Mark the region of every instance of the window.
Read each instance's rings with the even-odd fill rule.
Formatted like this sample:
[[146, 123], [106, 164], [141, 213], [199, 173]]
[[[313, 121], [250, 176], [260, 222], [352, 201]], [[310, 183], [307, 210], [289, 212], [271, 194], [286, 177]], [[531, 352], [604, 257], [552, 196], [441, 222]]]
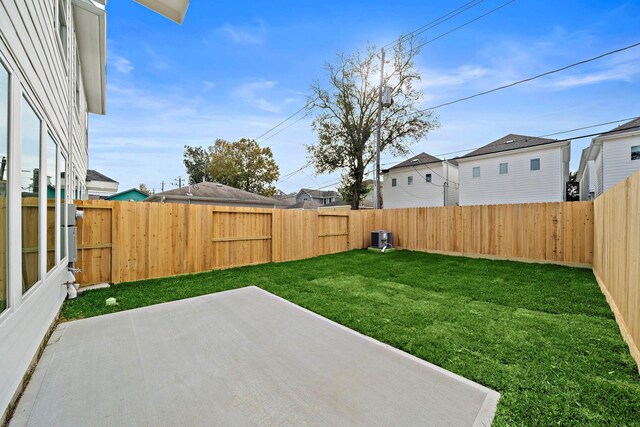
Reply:
[[396, 187], [397, 185], [397, 180], [396, 178], [392, 178], [392, 179], [391, 183], [392, 187]]
[[540, 170], [540, 159], [538, 158], [534, 159], [531, 159], [530, 162], [530, 170], [533, 171]]
[[61, 202], [61, 216], [60, 224], [61, 222], [60, 239], [60, 259], [64, 259], [66, 256], [66, 198], [67, 191], [66, 180], [66, 159], [62, 154], [60, 157], [60, 172], [59, 179], [60, 193], [59, 197]]
[[508, 174], [508, 163], [500, 163], [499, 168], [499, 173], [502, 174]]
[[59, 212], [59, 199], [56, 195], [59, 184], [57, 172], [57, 145], [49, 134], [47, 145], [47, 154], [46, 165], [47, 177], [46, 181], [47, 207], [47, 239], [47, 253], [46, 258], [47, 272], [57, 265], [56, 249], [57, 245], [56, 238], [56, 232], [57, 228], [56, 224], [57, 212]]
[[7, 301], [7, 243], [7, 211], [6, 206], [7, 188], [8, 130], [9, 81], [9, 73], [0, 62], [0, 154], [1, 158], [0, 169], [0, 201], [2, 208], [0, 211], [0, 223], [4, 224], [0, 230], [0, 312], [4, 311], [8, 306]]
[[28, 290], [40, 279], [39, 268], [39, 256], [40, 252], [39, 241], [39, 222], [40, 208], [39, 204], [40, 188], [40, 152], [41, 122], [28, 101], [24, 97], [22, 101], [21, 134], [21, 163], [20, 167], [22, 202], [22, 277], [23, 293]]
[[480, 167], [473, 167], [473, 169], [472, 173], [474, 178], [476, 177], [480, 177]]
[[635, 145], [637, 146], [632, 146], [630, 150], [631, 154], [631, 157], [630, 157], [632, 161], [639, 160], [640, 160], [640, 145]]
[[431, 183], [432, 181], [432, 174], [426, 174], [426, 181], [427, 183]]
[[57, 21], [56, 26], [61, 44], [62, 51], [65, 59], [67, 55], [67, 0], [58, 0], [58, 6]]
[[412, 185], [413, 183], [413, 176], [409, 176], [408, 179], [408, 185]]

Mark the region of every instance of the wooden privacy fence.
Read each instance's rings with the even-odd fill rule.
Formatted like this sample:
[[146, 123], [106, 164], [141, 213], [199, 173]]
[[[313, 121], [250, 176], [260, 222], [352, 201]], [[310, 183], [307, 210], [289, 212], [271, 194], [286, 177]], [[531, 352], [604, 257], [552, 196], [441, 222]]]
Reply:
[[299, 211], [271, 209], [218, 207], [202, 205], [92, 201], [77, 201], [78, 207], [84, 211], [84, 218], [78, 221], [79, 256], [77, 266], [82, 270], [77, 279], [83, 285], [104, 282], [115, 283], [247, 265], [294, 260], [368, 247], [372, 230], [385, 229], [393, 232], [395, 245], [402, 248], [427, 251], [590, 265], [593, 252], [593, 205], [589, 202], [403, 209], [351, 211], [339, 210]]
[[595, 250], [593, 264], [593, 270], [600, 286], [614, 313], [622, 334], [629, 346], [632, 355], [640, 367], [640, 171], [605, 192], [595, 200]]

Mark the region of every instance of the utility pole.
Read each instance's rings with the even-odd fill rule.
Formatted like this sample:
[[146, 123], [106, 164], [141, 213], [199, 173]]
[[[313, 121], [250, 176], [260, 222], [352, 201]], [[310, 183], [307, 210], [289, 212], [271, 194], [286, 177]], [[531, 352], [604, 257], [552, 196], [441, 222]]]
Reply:
[[380, 206], [380, 155], [381, 135], [383, 99], [384, 79], [385, 51], [382, 47], [381, 52], [380, 81], [377, 120], [377, 128], [375, 149], [376, 155], [375, 177], [374, 190], [374, 208], [379, 210]]
[[175, 181], [174, 179], [173, 185], [176, 185], [176, 180], [177, 182], [178, 188], [181, 188], [182, 186], [182, 178], [180, 175]]
[[164, 192], [165, 183], [164, 180], [161, 182], [161, 192]]

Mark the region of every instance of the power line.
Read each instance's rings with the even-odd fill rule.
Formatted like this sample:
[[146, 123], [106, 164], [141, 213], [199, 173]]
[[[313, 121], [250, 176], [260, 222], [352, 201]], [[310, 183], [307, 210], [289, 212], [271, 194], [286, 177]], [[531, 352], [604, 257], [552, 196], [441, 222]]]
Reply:
[[[265, 138], [260, 142], [264, 142], [276, 136], [282, 132], [293, 126], [302, 120], [306, 118], [311, 114], [311, 109], [308, 113], [302, 116], [295, 121], [291, 123], [285, 127]], [[307, 108], [306, 105], [305, 108]]]
[[254, 139], [257, 140], [270, 133], [288, 121], [304, 110], [313, 102], [318, 98], [314, 98], [316, 99], [310, 100], [302, 107], [280, 122], [271, 128]]
[[415, 36], [423, 33], [428, 30], [436, 27], [437, 26], [474, 7], [485, 1], [486, 0], [473, 0], [469, 2], [426, 24], [402, 36], [397, 40], [390, 43], [382, 47], [385, 49], [391, 46], [399, 44], [405, 41], [412, 36]]
[[427, 41], [413, 48], [413, 50], [416, 50], [439, 39], [448, 35], [458, 30], [479, 20], [496, 12], [512, 3], [517, 0], [511, 0], [475, 18], [436, 37]]
[[608, 56], [640, 46], [640, 42], [639, 42], [614, 50], [604, 53], [594, 57], [571, 64], [527, 78], [501, 86], [476, 94], [451, 101], [417, 111], [417, 113], [421, 113], [430, 110], [436, 109], [472, 99], [481, 96], [485, 95], [531, 81], [581, 65], [601, 59]]
[[[421, 34], [428, 30], [433, 28], [478, 5], [486, 0], [473, 0], [451, 11], [407, 34], [408, 35], [401, 36], [399, 40], [390, 43], [384, 46], [384, 48], [400, 43], [412, 35], [416, 35]], [[283, 120], [266, 131], [254, 139], [257, 140], [271, 133], [304, 110], [308, 108], [310, 104], [318, 98], [315, 98], [309, 101], [302, 107]], [[413, 49], [414, 50], [443, 37], [492, 13], [517, 0], [512, 0], [507, 3], [489, 12], [484, 14], [479, 17], [441, 35]], [[268, 138], [264, 139], [263, 142], [275, 136], [291, 126], [287, 126]], [[300, 118], [296, 123], [301, 120]]]

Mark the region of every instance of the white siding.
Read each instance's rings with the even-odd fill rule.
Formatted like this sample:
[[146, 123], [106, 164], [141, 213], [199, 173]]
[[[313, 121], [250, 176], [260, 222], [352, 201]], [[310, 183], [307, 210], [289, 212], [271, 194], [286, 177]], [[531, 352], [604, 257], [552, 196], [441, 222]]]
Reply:
[[[383, 189], [382, 193], [384, 197], [383, 208], [422, 207], [436, 207], [445, 205], [445, 195], [444, 186], [446, 171], [441, 163], [434, 164], [422, 165], [414, 167], [406, 167], [398, 169], [393, 169], [384, 175]], [[457, 168], [453, 165], [449, 165], [449, 187], [455, 190], [449, 193], [449, 200], [455, 204], [457, 200]], [[409, 176], [413, 177], [413, 184], [409, 186], [408, 181]], [[427, 174], [431, 174], [431, 183], [426, 181]], [[391, 185], [395, 177], [397, 186]]]
[[595, 194], [591, 195], [595, 192], [596, 186], [596, 182], [595, 161], [591, 160], [586, 162], [582, 175], [579, 179], [580, 201], [588, 201], [595, 197]]
[[603, 150], [600, 151], [596, 158], [594, 162], [595, 180], [595, 197], [599, 196], [603, 191], [603, 179], [604, 181], [603, 172]]
[[[564, 159], [562, 147], [550, 147], [533, 150], [519, 150], [512, 152], [504, 152], [499, 154], [459, 160], [460, 205], [476, 205], [518, 203], [555, 202], [564, 201], [565, 170], [568, 159]], [[530, 171], [530, 160], [540, 158], [540, 170]], [[500, 175], [499, 170], [500, 163], [508, 163], [508, 173]], [[480, 177], [473, 178], [472, 172], [474, 167], [480, 167]]]
[[626, 136], [603, 140], [603, 186], [602, 193], [615, 185], [640, 169], [640, 160], [631, 161], [630, 156], [630, 150], [632, 146], [640, 145], [640, 135], [628, 135]]
[[[71, 0], [67, 1], [67, 39], [68, 52], [64, 56], [55, 25], [57, 21], [56, 8], [57, 0], [1, 0], [0, 5], [0, 54], [7, 64], [14, 84], [13, 106], [19, 105], [22, 93], [29, 97], [37, 114], [57, 143], [61, 152], [67, 158], [67, 175], [72, 165], [76, 169], [84, 182], [87, 164], [86, 131], [86, 105], [84, 91], [80, 88], [81, 107], [77, 110], [72, 105], [75, 93], [74, 82], [76, 47]], [[10, 299], [10, 307], [0, 315], [0, 417], [14, 395], [46, 332], [51, 325], [66, 295], [66, 259], [62, 261], [26, 294], [21, 294], [20, 207], [14, 203], [20, 199], [19, 175], [14, 170], [10, 175], [9, 190], [14, 195], [9, 206], [10, 236], [18, 236], [9, 248], [8, 260]], [[10, 168], [19, 154], [19, 140], [14, 133], [10, 136]], [[15, 129], [18, 125], [14, 121], [10, 126]], [[43, 215], [39, 225], [45, 224]], [[71, 192], [66, 191], [67, 201]], [[72, 121], [75, 126], [69, 131]]]

